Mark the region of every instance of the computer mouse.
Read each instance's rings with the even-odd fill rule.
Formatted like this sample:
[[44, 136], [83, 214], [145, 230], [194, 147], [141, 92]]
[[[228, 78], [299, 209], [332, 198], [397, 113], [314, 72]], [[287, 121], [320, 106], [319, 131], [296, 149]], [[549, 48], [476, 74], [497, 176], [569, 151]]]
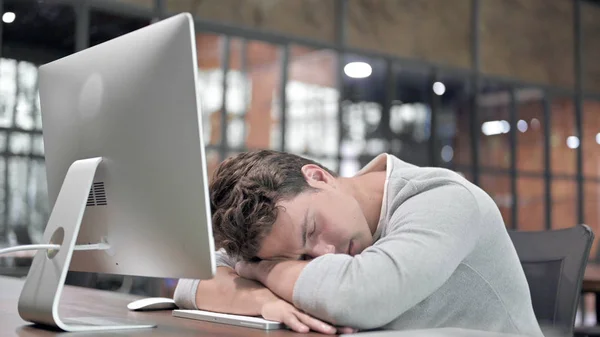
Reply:
[[174, 309], [178, 308], [173, 299], [169, 298], [159, 297], [154, 297], [150, 298], [146, 298], [134, 301], [128, 304], [127, 307], [128, 309], [133, 311], [150, 310], [163, 310]]

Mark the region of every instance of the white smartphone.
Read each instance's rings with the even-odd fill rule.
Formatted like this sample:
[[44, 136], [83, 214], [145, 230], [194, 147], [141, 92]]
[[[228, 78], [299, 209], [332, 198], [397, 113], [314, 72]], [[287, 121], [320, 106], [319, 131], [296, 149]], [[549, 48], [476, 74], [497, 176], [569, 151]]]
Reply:
[[287, 327], [280, 322], [272, 321], [257, 317], [249, 316], [226, 314], [200, 310], [186, 310], [178, 309], [172, 311], [172, 315], [176, 317], [192, 319], [225, 324], [233, 325], [252, 328], [266, 330], [284, 329]]

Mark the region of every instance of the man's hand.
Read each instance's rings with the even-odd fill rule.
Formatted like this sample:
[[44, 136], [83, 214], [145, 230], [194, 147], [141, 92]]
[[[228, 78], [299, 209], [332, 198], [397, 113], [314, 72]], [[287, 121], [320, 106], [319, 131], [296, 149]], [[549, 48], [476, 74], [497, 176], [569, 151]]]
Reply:
[[346, 328], [337, 329], [331, 325], [325, 323], [302, 312], [291, 304], [281, 299], [279, 299], [265, 303], [262, 308], [261, 315], [266, 319], [283, 323], [291, 329], [300, 333], [306, 333], [310, 330], [325, 334], [348, 333], [352, 333], [356, 332], [354, 329]]
[[309, 329], [326, 334], [333, 334], [340, 333], [344, 334], [357, 332], [356, 330], [348, 327], [336, 328], [313, 317], [301, 311], [289, 302], [293, 302], [292, 301], [293, 283], [291, 287], [285, 287], [285, 281], [276, 281], [278, 277], [286, 277], [293, 278], [294, 282], [307, 261], [272, 261], [264, 260], [257, 263], [239, 262], [235, 265], [235, 270], [238, 275], [244, 278], [258, 281], [262, 283], [268, 288], [278, 295], [277, 291], [270, 288], [272, 286], [278, 289], [288, 289], [290, 292], [289, 301], [279, 298], [274, 295], [274, 299], [263, 304], [261, 315], [266, 319], [281, 322], [296, 332], [307, 333]]

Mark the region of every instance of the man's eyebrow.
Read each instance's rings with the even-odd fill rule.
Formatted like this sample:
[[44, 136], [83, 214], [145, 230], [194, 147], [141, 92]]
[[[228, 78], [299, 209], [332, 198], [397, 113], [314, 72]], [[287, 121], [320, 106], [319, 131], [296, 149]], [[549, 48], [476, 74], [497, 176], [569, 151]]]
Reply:
[[303, 248], [306, 247], [307, 237], [307, 231], [308, 213], [308, 208], [305, 213], [302, 225], [302, 246]]

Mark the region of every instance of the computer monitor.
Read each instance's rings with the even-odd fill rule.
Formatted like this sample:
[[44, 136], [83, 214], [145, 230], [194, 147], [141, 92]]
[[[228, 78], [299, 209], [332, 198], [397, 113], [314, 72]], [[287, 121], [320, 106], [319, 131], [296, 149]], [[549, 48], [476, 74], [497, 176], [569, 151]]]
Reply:
[[[29, 321], [58, 327], [68, 331], [98, 330], [145, 327], [153, 325], [122, 325], [106, 320], [73, 320], [69, 323], [58, 315], [57, 307], [67, 270], [154, 277], [208, 279], [213, 277], [216, 271], [204, 146], [197, 86], [197, 62], [193, 18], [185, 12], [125, 35], [42, 66], [39, 70], [40, 96], [49, 198], [52, 211], [43, 237], [44, 243], [62, 244], [58, 251], [37, 251], [19, 301], [19, 312], [22, 318]], [[85, 251], [74, 250], [75, 246], [100, 244], [100, 249]]]

